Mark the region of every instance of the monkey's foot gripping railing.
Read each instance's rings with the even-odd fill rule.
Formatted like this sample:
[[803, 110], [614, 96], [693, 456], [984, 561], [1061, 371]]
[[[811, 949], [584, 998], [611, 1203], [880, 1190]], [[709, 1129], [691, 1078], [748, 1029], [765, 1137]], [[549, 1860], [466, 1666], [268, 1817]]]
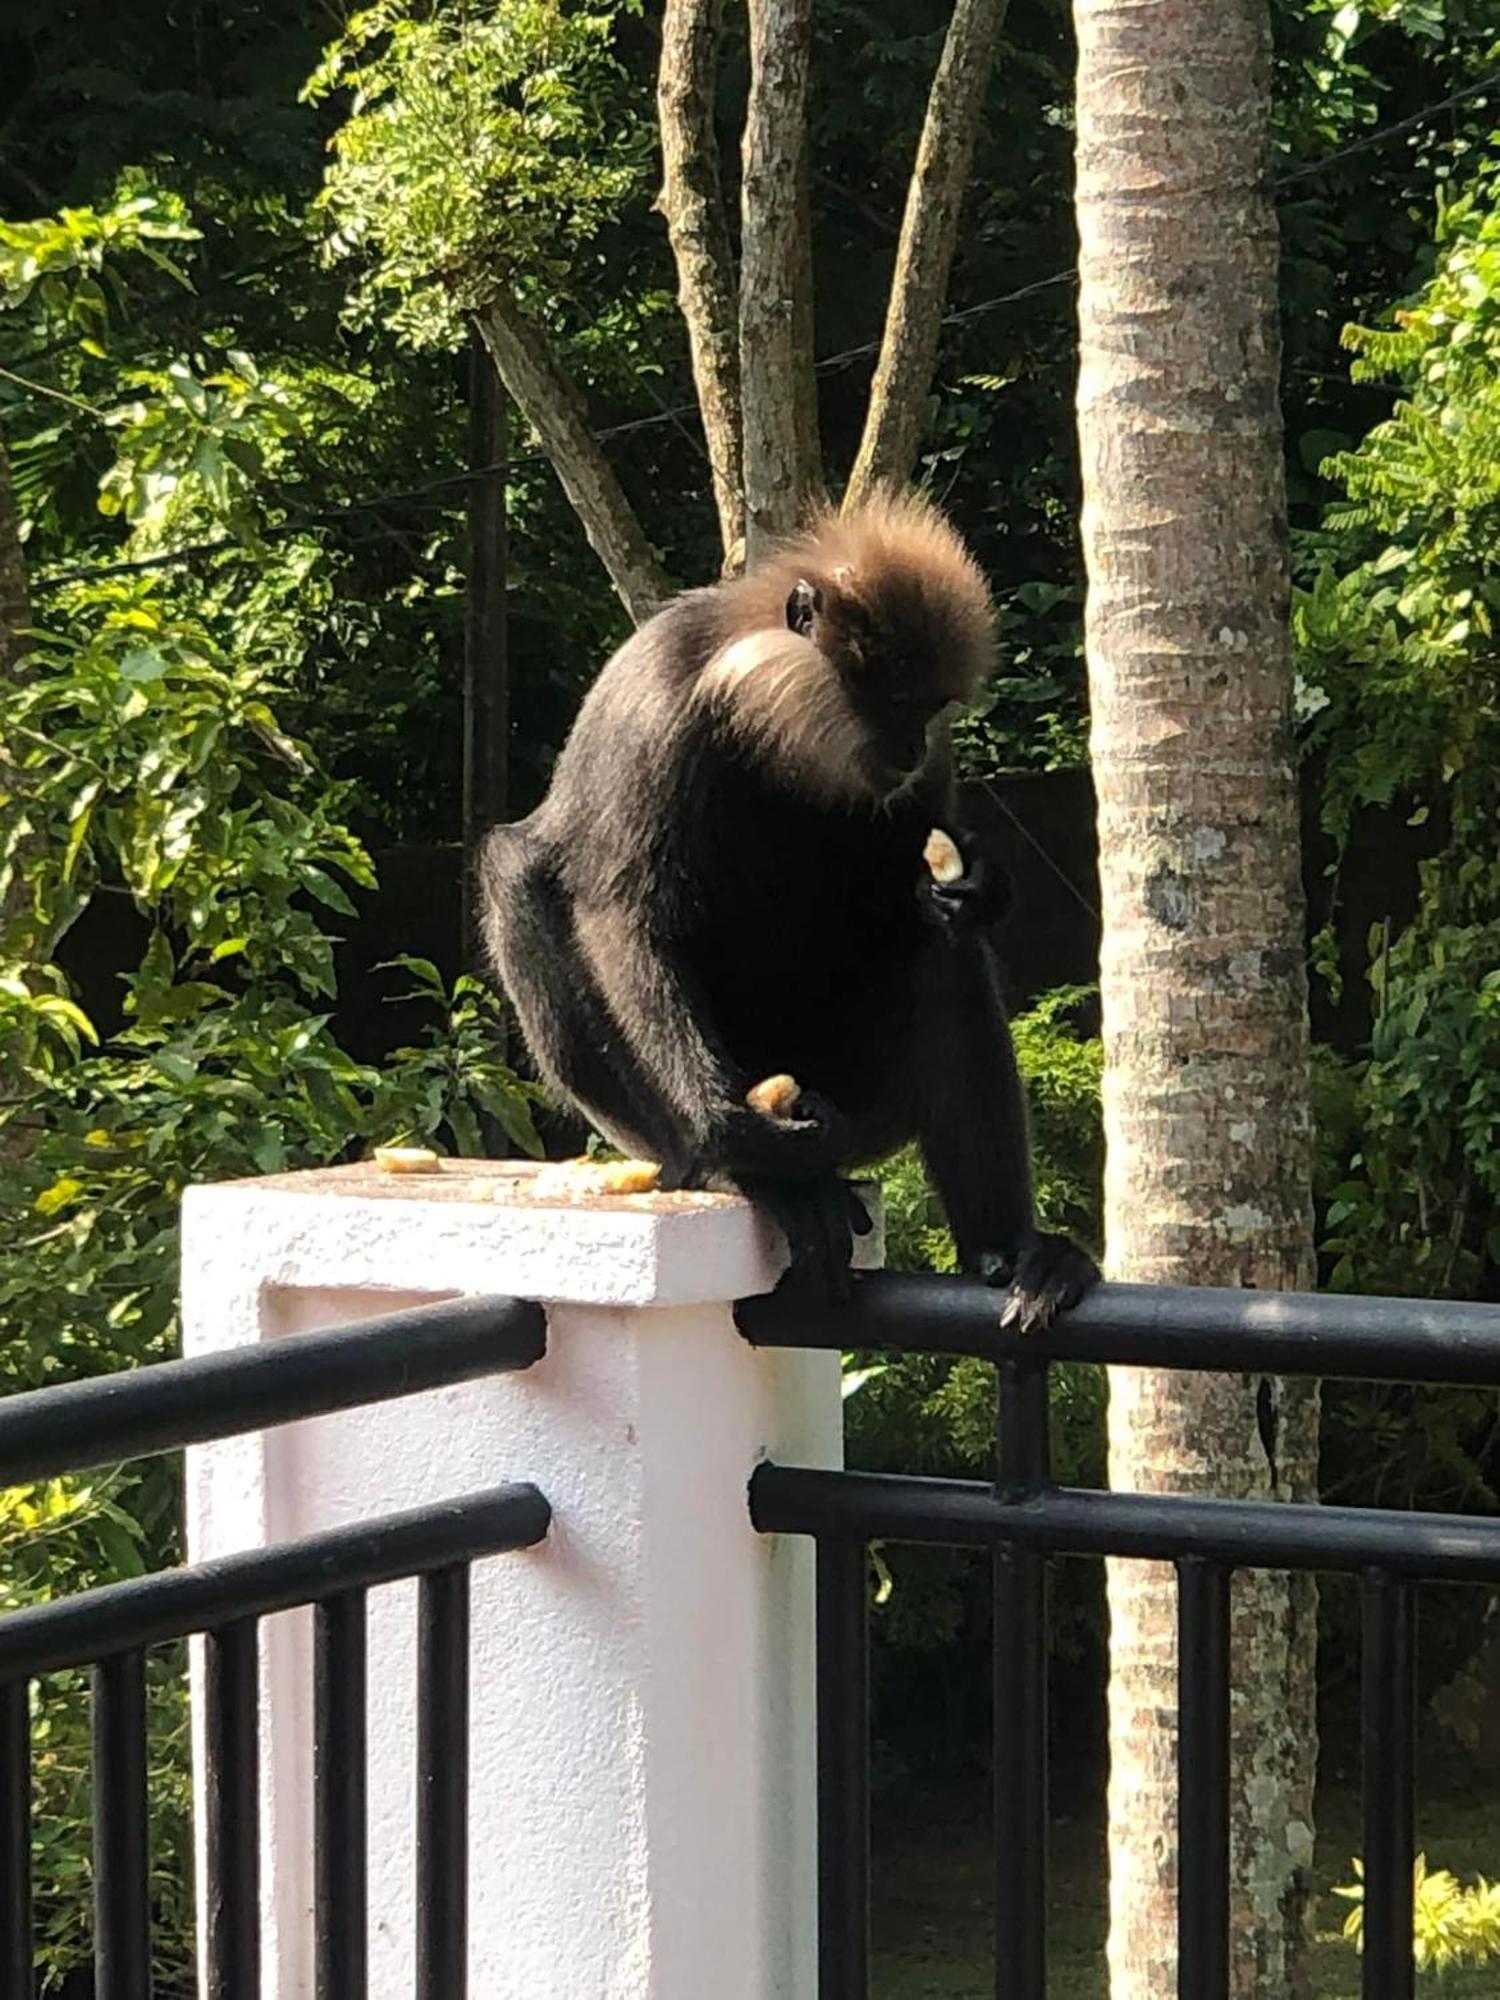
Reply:
[[1453, 1515], [1058, 1488], [1049, 1475], [1049, 1367], [1065, 1360], [1182, 1371], [1360, 1379], [1500, 1388], [1500, 1307], [1236, 1290], [1103, 1286], [1041, 1340], [998, 1332], [994, 1292], [975, 1282], [873, 1275], [860, 1279], [855, 1304], [834, 1314], [786, 1292], [742, 1302], [735, 1310], [740, 1329], [757, 1346], [939, 1352], [994, 1360], [1000, 1393], [995, 1484], [762, 1464], [750, 1480], [751, 1515], [761, 1531], [814, 1537], [817, 1551], [819, 1908], [819, 2000], [865, 2000], [868, 1993], [868, 1820], [867, 1545], [873, 1540], [973, 1546], [993, 1550], [997, 2000], [1043, 2000], [1046, 1985], [1047, 1689], [1046, 1571], [1051, 1556], [1144, 1556], [1175, 1565], [1179, 1585], [1179, 2000], [1229, 2000], [1230, 1578], [1237, 1568], [1353, 1572], [1363, 1580], [1364, 2000], [1412, 2000], [1416, 1586], [1425, 1579], [1500, 1585], [1500, 1520]]

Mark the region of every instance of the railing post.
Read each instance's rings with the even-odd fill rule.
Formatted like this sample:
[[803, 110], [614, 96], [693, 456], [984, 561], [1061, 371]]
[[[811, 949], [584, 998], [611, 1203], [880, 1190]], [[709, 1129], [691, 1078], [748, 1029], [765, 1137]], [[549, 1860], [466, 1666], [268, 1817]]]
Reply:
[[[533, 1369], [194, 1449], [188, 1461], [189, 1551], [198, 1560], [517, 1478], [535, 1481], [554, 1508], [549, 1541], [532, 1552], [474, 1566], [470, 1580], [467, 1965], [470, 2000], [649, 2000], [675, 1994], [744, 2000], [814, 2000], [816, 1897], [813, 1549], [796, 1538], [759, 1537], [747, 1516], [747, 1479], [762, 1456], [827, 1467], [841, 1462], [841, 1403], [837, 1354], [757, 1351], [736, 1333], [728, 1303], [775, 1283], [779, 1246], [743, 1202], [688, 1193], [566, 1207], [526, 1199], [513, 1166], [468, 1162], [432, 1177], [398, 1179], [361, 1167], [190, 1190], [184, 1210], [184, 1329], [189, 1352], [274, 1340], [447, 1294], [537, 1297], [548, 1305], [548, 1354]], [[314, 1622], [307, 1612], [264, 1620], [260, 1637], [261, 2000], [312, 2000], [316, 1944], [315, 1829], [331, 1798], [360, 1799], [358, 1784], [314, 1787]], [[418, 1588], [403, 1584], [370, 1593], [366, 1639], [368, 1992], [385, 2000], [414, 1992], [418, 1944]], [[199, 1796], [207, 1797], [201, 1659], [194, 1687]]]

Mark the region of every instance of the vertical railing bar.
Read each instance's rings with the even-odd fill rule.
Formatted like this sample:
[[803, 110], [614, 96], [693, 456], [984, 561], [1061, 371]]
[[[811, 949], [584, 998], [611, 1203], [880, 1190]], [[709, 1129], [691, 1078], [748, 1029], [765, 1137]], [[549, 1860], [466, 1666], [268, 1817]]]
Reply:
[[95, 2000], [149, 2000], [151, 1985], [148, 1806], [147, 1802], [145, 1658], [139, 1651], [119, 1655], [94, 1667], [92, 1708], [94, 1817]]
[[1050, 1483], [1050, 1370], [1041, 1359], [1007, 1359], [998, 1364], [998, 1483], [1003, 1493], [1031, 1491]]
[[1413, 1918], [1415, 1839], [1415, 1756], [1416, 1706], [1414, 1586], [1406, 1579], [1380, 1570], [1365, 1576], [1363, 1595], [1362, 1742], [1364, 1907], [1363, 1912], [1363, 2000], [1414, 2000]]
[[365, 1591], [356, 1589], [318, 1604], [315, 1615], [315, 1752], [314, 1756], [316, 1988], [318, 2000], [365, 2000], [368, 1978], [367, 1881], [367, 1636]]
[[1008, 1548], [997, 1552], [994, 1562], [994, 1768], [996, 1865], [995, 1928], [995, 1989], [997, 2000], [1044, 2000], [1046, 1990], [1047, 1842], [1046, 1561], [1033, 1551]]
[[417, 2000], [463, 2000], [467, 1990], [469, 1655], [469, 1571], [465, 1564], [423, 1575], [419, 1584], [417, 1835]]
[[258, 1662], [257, 1621], [246, 1617], [207, 1633], [204, 1643], [205, 1842], [207, 1873], [205, 1956], [208, 2000], [253, 2000], [260, 1988]]
[[1222, 1564], [1186, 1556], [1178, 1562], [1178, 2000], [1229, 2000], [1230, 1743], [1230, 1573]]
[[816, 1546], [818, 1905], [819, 2000], [867, 2000], [869, 1975], [869, 1882], [870, 1856], [869, 1771], [868, 1558], [864, 1543], [820, 1538]]
[[[1001, 1545], [993, 1562], [993, 1611], [995, 1887], [995, 1992], [998, 2000], [1045, 2000], [1047, 1977], [1047, 1568], [1044, 1553]], [[1050, 1382], [1045, 1360], [1030, 1357], [1004, 1360], [998, 1368], [998, 1490], [1003, 1498], [1018, 1499], [1050, 1481]]]
[[31, 1798], [32, 1792], [29, 1684], [23, 1679], [0, 1686], [0, 1994], [7, 2000], [31, 2000], [35, 1990], [31, 1860]]

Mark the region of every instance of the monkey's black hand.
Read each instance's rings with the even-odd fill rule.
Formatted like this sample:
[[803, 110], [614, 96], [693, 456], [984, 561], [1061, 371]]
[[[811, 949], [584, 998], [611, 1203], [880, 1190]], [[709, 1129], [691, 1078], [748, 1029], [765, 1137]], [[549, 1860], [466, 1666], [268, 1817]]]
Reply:
[[851, 1265], [854, 1237], [868, 1235], [873, 1224], [851, 1184], [831, 1174], [798, 1182], [741, 1180], [744, 1192], [763, 1207], [781, 1229], [787, 1241], [790, 1262], [783, 1284], [816, 1287], [834, 1304], [847, 1302], [854, 1292]]
[[988, 1284], [1009, 1289], [1000, 1316], [1000, 1326], [1026, 1334], [1045, 1331], [1055, 1315], [1076, 1305], [1100, 1280], [1101, 1274], [1090, 1256], [1064, 1235], [1031, 1231], [1014, 1254], [983, 1253], [976, 1260], [976, 1273]]
[[1011, 885], [1003, 869], [973, 847], [953, 840], [961, 850], [964, 866], [963, 873], [951, 881], [939, 881], [928, 866], [923, 866], [918, 883], [919, 906], [926, 920], [946, 936], [956, 938], [996, 923], [1006, 912], [1011, 902]]
[[748, 1176], [763, 1181], [799, 1181], [828, 1177], [848, 1157], [851, 1141], [849, 1123], [835, 1107], [811, 1091], [800, 1091], [790, 1117], [773, 1117], [752, 1109], [734, 1109], [715, 1143], [716, 1154], [730, 1173], [744, 1185]]

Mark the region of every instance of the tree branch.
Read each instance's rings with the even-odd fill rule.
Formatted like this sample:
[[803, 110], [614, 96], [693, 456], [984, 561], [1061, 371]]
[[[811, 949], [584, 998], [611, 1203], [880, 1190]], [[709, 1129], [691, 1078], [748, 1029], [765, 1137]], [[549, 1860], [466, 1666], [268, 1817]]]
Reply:
[[743, 416], [747, 551], [750, 558], [802, 520], [821, 485], [812, 336], [812, 290], [807, 169], [807, 115], [811, 0], [749, 0], [750, 88], [743, 143], [742, 234], [739, 326]]
[[642, 623], [669, 595], [669, 586], [634, 510], [589, 425], [582, 395], [557, 361], [542, 331], [503, 288], [476, 317], [479, 331], [510, 396], [537, 435], [592, 546], [606, 568], [618, 596], [636, 624]]
[[930, 90], [924, 126], [909, 186], [882, 342], [861, 443], [846, 492], [845, 505], [859, 504], [879, 485], [903, 485], [911, 475], [920, 438], [923, 412], [933, 377], [947, 287], [976, 137], [1008, 0], [956, 0], [945, 42]]
[[726, 570], [736, 570], [743, 561], [745, 532], [738, 339], [734, 262], [723, 198], [713, 113], [724, 0], [665, 0], [657, 97], [664, 180], [657, 206], [665, 218], [678, 275], [680, 308], [687, 328], [694, 377], [711, 467]]

